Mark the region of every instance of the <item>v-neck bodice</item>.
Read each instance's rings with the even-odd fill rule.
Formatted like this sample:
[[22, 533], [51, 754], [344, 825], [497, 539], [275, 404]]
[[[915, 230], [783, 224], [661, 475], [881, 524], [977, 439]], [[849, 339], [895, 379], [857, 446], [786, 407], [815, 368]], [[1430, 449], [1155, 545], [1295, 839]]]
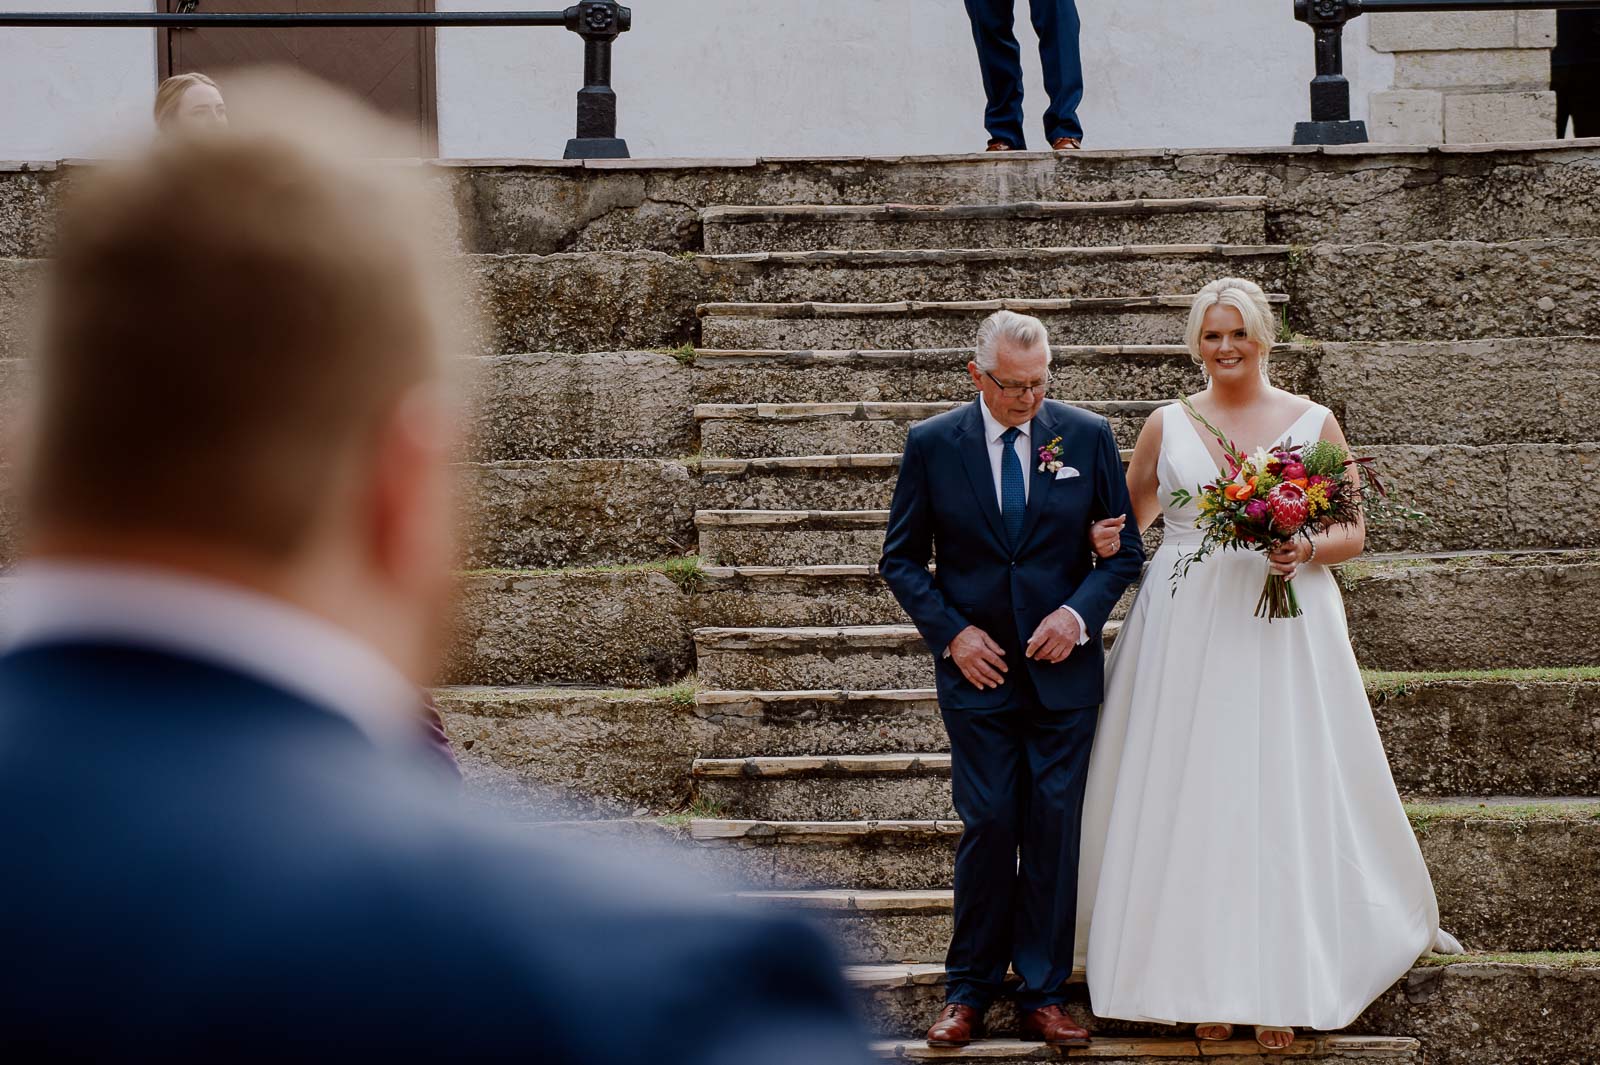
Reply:
[[[1162, 440], [1158, 464], [1158, 482], [1164, 525], [1163, 544], [1189, 548], [1199, 545], [1203, 535], [1196, 526], [1198, 511], [1193, 502], [1179, 507], [1173, 500], [1173, 493], [1180, 489], [1196, 494], [1201, 486], [1215, 482], [1222, 474], [1200, 434], [1203, 430], [1196, 426], [1181, 404], [1174, 402], [1162, 408]], [[1325, 406], [1313, 403], [1269, 445], [1275, 447], [1287, 441], [1303, 444], [1319, 440], [1329, 411]]]

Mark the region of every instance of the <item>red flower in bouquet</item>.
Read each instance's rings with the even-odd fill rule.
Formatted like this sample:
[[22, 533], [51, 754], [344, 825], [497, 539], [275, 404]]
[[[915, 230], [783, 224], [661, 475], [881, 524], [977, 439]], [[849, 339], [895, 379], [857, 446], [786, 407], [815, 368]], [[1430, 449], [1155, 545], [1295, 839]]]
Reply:
[[1285, 480], [1271, 489], [1266, 498], [1274, 524], [1279, 531], [1288, 534], [1296, 533], [1304, 526], [1310, 515], [1310, 508], [1305, 489], [1291, 480]]

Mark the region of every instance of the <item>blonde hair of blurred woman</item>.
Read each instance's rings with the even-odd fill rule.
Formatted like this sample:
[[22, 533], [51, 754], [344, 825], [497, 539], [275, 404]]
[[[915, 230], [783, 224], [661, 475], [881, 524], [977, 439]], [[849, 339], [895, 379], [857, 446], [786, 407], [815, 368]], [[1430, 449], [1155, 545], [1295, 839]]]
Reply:
[[219, 88], [212, 79], [202, 73], [185, 73], [172, 76], [164, 80], [158, 88], [153, 107], [153, 116], [157, 128], [164, 132], [182, 129], [225, 127], [228, 123], [226, 107]]
[[429, 199], [421, 170], [372, 161], [395, 154], [404, 134], [351, 97], [303, 80], [279, 76], [230, 86], [242, 102], [261, 101], [249, 129], [164, 137], [145, 158], [89, 172], [65, 202], [44, 310], [31, 436], [25, 448], [23, 548], [35, 556], [85, 556], [182, 568], [274, 593], [359, 631], [410, 673], [425, 643], [422, 628], [447, 612], [455, 520], [448, 466], [457, 416], [444, 358], [456, 341], [449, 309], [459, 304], [434, 246], [433, 221], [441, 208]]
[[1207, 284], [1193, 297], [1185, 334], [1185, 344], [1195, 365], [1205, 365], [1200, 353], [1200, 339], [1206, 314], [1211, 308], [1220, 304], [1234, 308], [1241, 315], [1248, 338], [1261, 346], [1260, 370], [1264, 380], [1268, 377], [1269, 356], [1276, 343], [1277, 328], [1271, 304], [1265, 292], [1254, 282], [1240, 278], [1223, 278]]

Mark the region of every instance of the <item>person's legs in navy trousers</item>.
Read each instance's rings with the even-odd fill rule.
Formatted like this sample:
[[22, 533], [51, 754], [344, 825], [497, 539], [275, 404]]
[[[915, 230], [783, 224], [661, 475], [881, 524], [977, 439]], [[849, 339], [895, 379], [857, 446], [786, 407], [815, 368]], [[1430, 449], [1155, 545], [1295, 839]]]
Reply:
[[1001, 993], [1008, 967], [1014, 967], [1022, 981], [1017, 1004], [1027, 1011], [1061, 1001], [1073, 965], [1079, 831], [1088, 760], [1097, 721], [1096, 709], [1053, 711], [1041, 707], [1025, 669], [1015, 669], [1007, 676], [1010, 698], [995, 708], [944, 711], [942, 715], [951, 740], [953, 800], [964, 827], [955, 862], [955, 927], [947, 959], [947, 1000], [983, 1010]]
[[[965, 0], [976, 44], [986, 99], [985, 124], [991, 139], [1000, 141], [1017, 150], [1027, 147], [1023, 127], [1023, 80], [1019, 45], [1014, 33], [1014, 0]], [[1075, 0], [1030, 0], [1032, 23], [1039, 38], [1045, 85], [1051, 101], [1044, 117], [1047, 142], [1063, 137], [1082, 138], [1082, 130], [1076, 114], [1084, 92], [1079, 41], [1080, 23]]]

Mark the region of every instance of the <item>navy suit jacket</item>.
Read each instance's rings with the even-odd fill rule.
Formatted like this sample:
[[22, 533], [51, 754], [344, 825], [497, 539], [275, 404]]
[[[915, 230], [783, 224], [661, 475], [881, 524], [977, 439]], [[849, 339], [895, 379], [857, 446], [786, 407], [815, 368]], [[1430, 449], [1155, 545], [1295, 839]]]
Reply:
[[[1005, 650], [1008, 670], [1026, 669], [1044, 707], [1058, 710], [1098, 705], [1104, 692], [1102, 630], [1122, 592], [1139, 576], [1145, 554], [1132, 512], [1117, 445], [1106, 419], [1062, 402], [1046, 400], [1030, 427], [1034, 452], [1059, 436], [1062, 461], [1081, 475], [1060, 480], [1029, 455], [1023, 473], [1031, 478], [1025, 519], [1017, 549], [1011, 547], [1002, 524], [979, 399], [914, 426], [909, 433], [892, 502], [880, 572], [935, 656], [939, 702], [946, 710], [995, 706], [1009, 698], [1009, 684], [980, 692], [943, 653], [955, 636], [970, 624], [980, 627]], [[1055, 665], [1024, 659], [1023, 650], [1040, 621], [1065, 604], [1083, 617], [1091, 641]], [[1127, 513], [1119, 554], [1096, 564], [1088, 532], [1093, 521]]]
[[677, 1063], [864, 1061], [866, 1052], [830, 949], [808, 925], [741, 912], [665, 885], [659, 868], [624, 852], [609, 869], [513, 828], [470, 820], [420, 763], [381, 751], [343, 717], [236, 672], [151, 650], [63, 642], [0, 656], [0, 960], [0, 1047], [14, 1061], [217, 1061], [374, 1060]]

